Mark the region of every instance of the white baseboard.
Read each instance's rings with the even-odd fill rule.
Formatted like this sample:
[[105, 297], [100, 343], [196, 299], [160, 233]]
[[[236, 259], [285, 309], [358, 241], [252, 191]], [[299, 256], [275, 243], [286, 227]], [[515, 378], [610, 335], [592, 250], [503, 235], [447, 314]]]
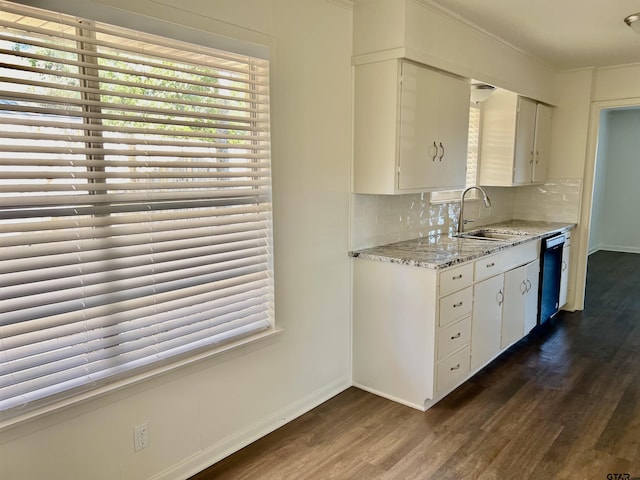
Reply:
[[400, 404], [416, 409], [420, 411], [425, 411], [425, 407], [424, 404], [420, 404], [407, 401], [401, 398], [397, 397], [367, 386], [354, 382], [353, 386], [365, 391]]
[[352, 383], [350, 377], [346, 377], [315, 391], [306, 397], [290, 404], [235, 434], [226, 438], [191, 457], [154, 476], [151, 480], [166, 480], [187, 479], [192, 476], [264, 436], [274, 431], [350, 387]]
[[640, 247], [632, 246], [609, 245], [600, 245], [598, 250], [602, 250], [609, 251], [625, 253], [640, 253]]

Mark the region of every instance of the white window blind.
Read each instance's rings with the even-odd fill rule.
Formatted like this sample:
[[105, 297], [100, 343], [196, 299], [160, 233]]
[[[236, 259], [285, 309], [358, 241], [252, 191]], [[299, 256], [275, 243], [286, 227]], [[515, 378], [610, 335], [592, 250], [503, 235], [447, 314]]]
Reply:
[[468, 141], [468, 148], [466, 168], [466, 179], [465, 186], [468, 187], [477, 185], [478, 173], [478, 155], [480, 136], [480, 113], [481, 111], [479, 105], [474, 104], [470, 107], [469, 118]]
[[0, 1], [0, 418], [6, 418], [190, 355], [273, 327], [268, 65], [266, 60], [201, 47], [78, 18]]

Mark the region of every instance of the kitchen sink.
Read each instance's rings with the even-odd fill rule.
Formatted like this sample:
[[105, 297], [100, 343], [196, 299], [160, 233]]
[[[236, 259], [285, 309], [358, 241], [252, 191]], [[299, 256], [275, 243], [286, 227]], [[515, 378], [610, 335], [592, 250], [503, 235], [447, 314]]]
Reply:
[[473, 239], [482, 240], [499, 241], [510, 240], [527, 234], [526, 233], [510, 232], [500, 232], [480, 230], [466, 232], [455, 234], [456, 237]]

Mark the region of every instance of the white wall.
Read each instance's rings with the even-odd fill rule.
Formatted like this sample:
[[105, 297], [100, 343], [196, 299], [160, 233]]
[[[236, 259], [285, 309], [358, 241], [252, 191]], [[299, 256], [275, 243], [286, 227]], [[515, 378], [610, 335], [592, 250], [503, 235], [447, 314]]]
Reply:
[[[101, 480], [163, 478], [182, 479], [312, 407], [350, 385], [350, 261], [348, 257], [351, 126], [351, 64], [352, 12], [349, 4], [334, 0], [221, 0], [153, 1], [101, 0], [106, 4], [205, 29], [218, 29], [250, 39], [268, 38], [274, 45], [272, 68], [272, 125], [275, 245], [276, 320], [285, 330], [272, 338], [198, 363], [0, 433], [0, 478], [10, 480]], [[134, 454], [132, 426], [148, 420], [151, 447]]]
[[640, 64], [633, 64], [629, 65], [623, 65], [601, 68], [596, 71], [592, 97], [592, 102], [598, 102], [613, 101], [640, 97]]

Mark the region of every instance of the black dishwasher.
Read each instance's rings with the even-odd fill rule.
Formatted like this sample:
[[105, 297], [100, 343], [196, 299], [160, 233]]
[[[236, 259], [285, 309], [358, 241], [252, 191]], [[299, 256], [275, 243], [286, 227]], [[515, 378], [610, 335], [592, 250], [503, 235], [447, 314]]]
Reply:
[[565, 240], [565, 236], [561, 234], [547, 238], [542, 241], [541, 250], [540, 284], [539, 293], [538, 325], [543, 324], [553, 317], [559, 310], [559, 297], [561, 280], [562, 260], [562, 253]]

